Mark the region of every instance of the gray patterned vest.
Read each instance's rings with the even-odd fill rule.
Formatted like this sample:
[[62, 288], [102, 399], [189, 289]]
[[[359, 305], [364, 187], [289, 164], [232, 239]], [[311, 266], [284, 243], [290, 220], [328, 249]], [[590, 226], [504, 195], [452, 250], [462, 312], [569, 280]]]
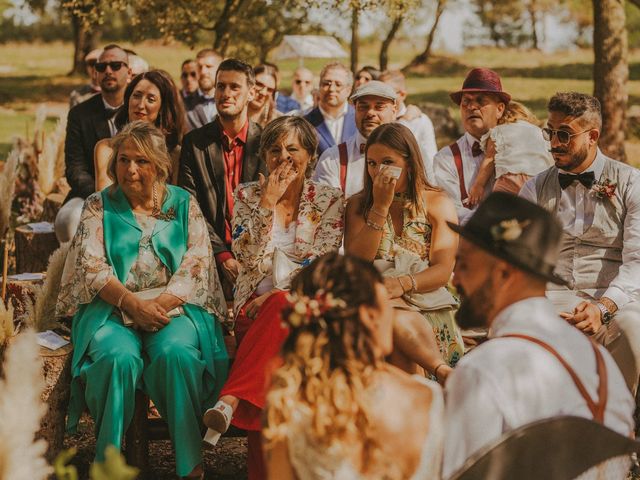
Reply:
[[[609, 180], [617, 185], [614, 199], [605, 198], [596, 199], [592, 225], [586, 227], [583, 235], [575, 236], [564, 230], [561, 242], [561, 250], [555, 273], [569, 282], [568, 287], [573, 290], [606, 289], [618, 273], [622, 260], [623, 235], [626, 212], [626, 200], [633, 168], [605, 156], [605, 165], [599, 181]], [[562, 191], [558, 179], [558, 169], [554, 166], [535, 177], [535, 182], [538, 204], [555, 215]]]

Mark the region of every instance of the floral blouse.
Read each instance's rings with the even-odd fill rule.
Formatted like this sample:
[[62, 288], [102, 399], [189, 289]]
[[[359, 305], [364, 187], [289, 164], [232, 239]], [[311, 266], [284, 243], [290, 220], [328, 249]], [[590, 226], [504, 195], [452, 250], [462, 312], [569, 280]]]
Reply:
[[[232, 250], [241, 267], [236, 284], [234, 299], [234, 308], [237, 312], [251, 296], [260, 282], [268, 275], [272, 274], [273, 245], [270, 241], [274, 218], [273, 211], [260, 207], [261, 190], [257, 181], [238, 186], [234, 205]], [[305, 179], [300, 201], [298, 216], [296, 222], [296, 232], [292, 255], [304, 266], [315, 258], [339, 249], [342, 241], [344, 204], [342, 193], [339, 189]]]
[[[206, 224], [197, 202], [191, 196], [189, 206], [188, 246], [180, 266], [172, 276], [167, 268], [156, 255], [151, 242], [152, 235], [156, 222], [156, 218], [142, 214], [134, 214], [142, 232], [139, 249], [139, 256], [129, 272], [125, 285], [130, 291], [135, 291], [166, 286], [165, 292], [179, 298], [184, 302], [202, 307], [222, 320], [226, 319], [227, 309], [215, 264], [212, 260], [212, 251]], [[56, 310], [57, 316], [73, 316], [81, 304], [89, 304], [115, 274], [106, 257], [103, 232], [103, 208], [101, 194], [98, 192], [88, 197], [85, 203], [77, 232], [72, 241], [63, 272]]]
[[389, 261], [393, 261], [396, 255], [400, 252], [407, 252], [419, 257], [422, 260], [428, 260], [430, 251], [432, 230], [425, 211], [420, 212], [403, 196], [396, 195], [395, 201], [405, 202], [405, 207], [403, 210], [403, 224], [401, 236], [396, 235], [390, 214], [383, 226], [382, 236], [375, 259], [381, 259]]

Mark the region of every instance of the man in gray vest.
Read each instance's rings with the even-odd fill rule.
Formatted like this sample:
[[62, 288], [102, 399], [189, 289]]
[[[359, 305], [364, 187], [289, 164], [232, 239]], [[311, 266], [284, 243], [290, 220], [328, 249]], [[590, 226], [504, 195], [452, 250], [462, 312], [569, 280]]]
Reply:
[[547, 295], [554, 303], [563, 318], [607, 347], [615, 358], [630, 389], [635, 393], [638, 385], [640, 364], [640, 170], [606, 157], [597, 147], [602, 123], [600, 104], [596, 98], [585, 94], [571, 92], [555, 94], [548, 103], [549, 117], [542, 134], [550, 143], [555, 165], [526, 183], [519, 195], [537, 203], [555, 214], [564, 228], [560, 255], [555, 272], [569, 284], [565, 288], [550, 286]]

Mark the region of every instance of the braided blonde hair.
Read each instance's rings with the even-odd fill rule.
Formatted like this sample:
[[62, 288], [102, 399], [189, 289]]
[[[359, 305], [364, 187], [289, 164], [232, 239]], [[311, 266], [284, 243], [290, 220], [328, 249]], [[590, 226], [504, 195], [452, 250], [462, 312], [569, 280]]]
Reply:
[[283, 319], [291, 330], [281, 352], [284, 364], [273, 374], [271, 388], [267, 396], [266, 419], [267, 424], [263, 432], [266, 449], [275, 442], [287, 439], [297, 406], [304, 403], [312, 412], [309, 435], [314, 444], [326, 447], [335, 444], [346, 444], [359, 438], [362, 442], [362, 473], [375, 473], [376, 478], [402, 478], [400, 474], [389, 475], [388, 469], [396, 463], [384, 457], [373, 430], [371, 402], [366, 390], [371, 384], [373, 375], [381, 366], [384, 361], [371, 332], [360, 320], [359, 311], [361, 306], [378, 307], [375, 285], [382, 282], [380, 275], [372, 265], [354, 257], [330, 253], [317, 260], [297, 275], [292, 282], [293, 301], [291, 307], [283, 312]]

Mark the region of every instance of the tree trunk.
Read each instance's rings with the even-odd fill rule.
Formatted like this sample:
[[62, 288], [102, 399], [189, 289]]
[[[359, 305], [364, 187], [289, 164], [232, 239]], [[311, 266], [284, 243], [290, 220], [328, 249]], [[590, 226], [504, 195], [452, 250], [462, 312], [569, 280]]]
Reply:
[[351, 34], [352, 33], [351, 39], [350, 62], [351, 71], [356, 74], [358, 67], [359, 38], [359, 10], [358, 6], [354, 6], [352, 9]]
[[435, 15], [434, 22], [429, 32], [427, 39], [427, 43], [424, 51], [412, 59], [412, 61], [402, 69], [405, 70], [418, 65], [426, 64], [431, 54], [436, 31], [441, 17], [447, 4], [447, 0], [438, 0]]
[[394, 20], [391, 28], [387, 35], [383, 41], [380, 48], [379, 61], [379, 67], [381, 71], [386, 70], [388, 65], [388, 52], [390, 45], [395, 37], [404, 19], [404, 15], [398, 15]]
[[624, 4], [624, 0], [593, 0], [594, 22], [594, 95], [601, 101], [603, 124], [600, 140], [600, 147], [606, 155], [622, 161], [626, 161], [624, 142], [625, 138], [626, 114], [628, 95], [627, 87], [629, 72], [627, 60], [628, 47]]
[[97, 26], [89, 27], [78, 17], [74, 15], [71, 15], [72, 24], [74, 35], [74, 49], [72, 69], [68, 73], [69, 76], [77, 74], [84, 75], [85, 73], [84, 57], [92, 50], [96, 47], [99, 35], [99, 31]]
[[49, 258], [54, 251], [59, 247], [59, 243], [53, 230], [45, 232], [39, 232], [33, 231], [29, 226], [22, 226], [15, 229], [15, 239], [16, 273], [37, 273], [46, 271]]
[[539, 40], [537, 32], [537, 19], [536, 4], [536, 0], [531, 0], [529, 4], [529, 14], [531, 23], [532, 41], [532, 48], [535, 50], [539, 50]]

